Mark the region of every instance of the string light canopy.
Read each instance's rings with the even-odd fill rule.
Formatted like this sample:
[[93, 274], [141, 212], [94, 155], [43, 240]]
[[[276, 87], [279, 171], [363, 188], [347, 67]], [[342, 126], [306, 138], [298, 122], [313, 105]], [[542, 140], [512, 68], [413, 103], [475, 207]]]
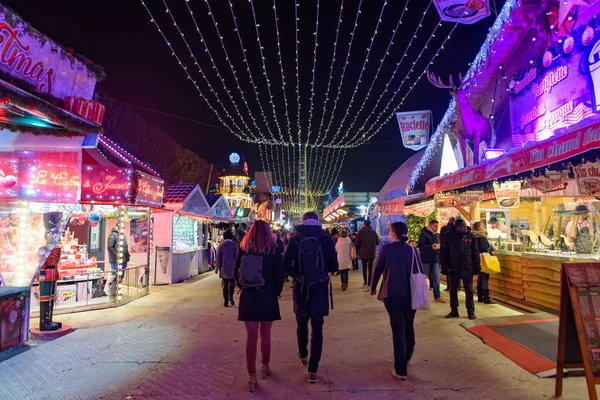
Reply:
[[[431, 0], [423, 2], [412, 0], [366, 2], [303, 0], [286, 1], [282, 0], [235, 2], [231, 0], [162, 0], [156, 3], [140, 0], [153, 25], [189, 81], [219, 121], [240, 140], [258, 145], [264, 169], [272, 172], [273, 184], [282, 188], [279, 195], [288, 211], [313, 209], [337, 180], [348, 149], [362, 145], [376, 135], [400, 107], [442, 50], [456, 27], [454, 23], [442, 24]], [[335, 20], [334, 24], [322, 23]]]

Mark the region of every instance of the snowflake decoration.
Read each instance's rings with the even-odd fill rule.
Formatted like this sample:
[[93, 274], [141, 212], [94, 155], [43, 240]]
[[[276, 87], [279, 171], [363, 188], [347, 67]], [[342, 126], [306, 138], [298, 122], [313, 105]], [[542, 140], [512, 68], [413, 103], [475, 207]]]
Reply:
[[3, 11], [1, 14], [0, 12], [0, 21], [4, 21], [6, 17], [6, 15]]
[[21, 300], [17, 300], [15, 303], [15, 304], [17, 308], [21, 307], [21, 302], [22, 304]]
[[24, 308], [21, 313], [22, 318], [25, 318], [26, 316], [26, 311]]
[[51, 45], [51, 51], [54, 52], [58, 51], [58, 44], [54, 42], [52, 42]]
[[83, 70], [83, 63], [81, 61], [77, 61], [76, 66], [78, 71], [79, 70]]

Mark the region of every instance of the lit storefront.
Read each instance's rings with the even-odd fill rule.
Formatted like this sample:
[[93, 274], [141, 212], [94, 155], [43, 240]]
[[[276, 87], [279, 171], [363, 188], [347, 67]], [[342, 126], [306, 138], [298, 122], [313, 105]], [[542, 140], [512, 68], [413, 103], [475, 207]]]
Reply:
[[[472, 223], [479, 220], [486, 226], [488, 237], [500, 261], [501, 272], [490, 276], [490, 289], [497, 299], [535, 309], [558, 311], [561, 265], [565, 261], [600, 259], [599, 247], [600, 177], [600, 96], [600, 78], [595, 74], [600, 46], [600, 4], [577, 6], [559, 12], [570, 18], [558, 18], [558, 8], [549, 7], [544, 16], [550, 21], [532, 30], [524, 21], [538, 14], [539, 3], [535, 8], [508, 0], [468, 73], [425, 154], [423, 165], [432, 158], [441, 158], [442, 168], [440, 175], [426, 183], [425, 195], [433, 198], [443, 220], [455, 215]], [[479, 130], [481, 143], [474, 137], [463, 140], [474, 122], [464, 118], [466, 107], [472, 108], [489, 122], [489, 130]], [[412, 173], [417, 178], [424, 167], [420, 164]], [[442, 155], [433, 155], [442, 147]]]
[[155, 232], [155, 240], [157, 257], [151, 273], [153, 284], [169, 284], [181, 282], [208, 270], [208, 256], [209, 226], [212, 218], [209, 205], [199, 186], [195, 184], [172, 185], [165, 194], [165, 207], [168, 211], [154, 214]]

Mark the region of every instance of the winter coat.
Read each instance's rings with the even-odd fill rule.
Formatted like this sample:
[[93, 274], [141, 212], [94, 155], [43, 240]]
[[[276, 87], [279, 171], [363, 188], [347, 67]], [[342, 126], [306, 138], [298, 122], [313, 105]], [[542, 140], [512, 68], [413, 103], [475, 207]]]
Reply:
[[[413, 261], [418, 264], [419, 270], [423, 271], [420, 258], [419, 258], [415, 248], [403, 242], [396, 241], [383, 246], [376, 261], [371, 284], [371, 291], [376, 291], [379, 280], [383, 277], [382, 283], [379, 290], [378, 299], [382, 300], [389, 297], [400, 296], [411, 296], [410, 283], [410, 276], [413, 265]], [[417, 265], [414, 266], [416, 271]]]
[[[254, 287], [242, 288], [239, 301], [238, 321], [273, 321], [281, 319], [278, 298], [283, 288], [284, 276], [284, 271], [282, 267], [282, 254], [277, 250], [275, 253], [263, 255], [263, 276], [265, 280], [264, 286], [258, 288]], [[241, 248], [238, 252], [235, 268], [235, 279], [239, 283], [241, 260], [245, 253]]]
[[340, 236], [337, 241], [335, 247], [337, 254], [337, 258], [339, 266], [339, 270], [347, 270], [352, 268], [352, 253], [354, 245], [349, 237], [344, 237]]
[[380, 239], [376, 232], [369, 226], [364, 225], [360, 230], [357, 235], [357, 247], [359, 248], [361, 259], [374, 259], [376, 255], [376, 249], [380, 242]]
[[332, 239], [327, 235], [323, 233], [321, 225], [318, 221], [310, 219], [296, 227], [296, 233], [291, 239], [284, 257], [284, 266], [287, 274], [294, 279], [293, 291], [294, 305], [294, 310], [297, 315], [313, 317], [320, 317], [329, 315], [329, 282], [317, 283], [309, 286], [309, 288], [303, 288], [298, 279], [300, 276], [298, 264], [299, 248], [302, 238], [309, 237], [314, 237], [320, 240], [324, 262], [327, 267], [328, 272], [334, 272], [338, 271], [338, 264], [336, 252]]
[[493, 250], [487, 239], [487, 235], [483, 233], [476, 231], [472, 231], [475, 236], [478, 246], [479, 252], [482, 253], [487, 253], [485, 252], [492, 254], [492, 250]]
[[445, 234], [443, 238], [444, 242], [441, 249], [440, 257], [442, 268], [442, 273], [463, 279], [470, 279], [473, 275], [477, 275], [480, 271], [480, 255], [476, 237], [470, 232], [462, 233], [456, 230], [456, 228], [452, 228], [449, 232]]
[[439, 263], [439, 250], [434, 250], [432, 246], [440, 243], [440, 235], [431, 231], [426, 227], [424, 227], [421, 232], [418, 241], [418, 249], [419, 247], [421, 262], [429, 264], [435, 264]]
[[[119, 237], [118, 228], [114, 227], [109, 235], [108, 239], [107, 248], [109, 259], [109, 263], [114, 264], [118, 262], [119, 241]], [[128, 244], [126, 239], [122, 239], [123, 255], [123, 265], [126, 265], [130, 260], [130, 254], [128, 250]]]
[[237, 244], [231, 239], [225, 239], [219, 246], [217, 251], [216, 262], [216, 270], [219, 274], [219, 278], [224, 279], [232, 279], [235, 277], [234, 273], [238, 248]]

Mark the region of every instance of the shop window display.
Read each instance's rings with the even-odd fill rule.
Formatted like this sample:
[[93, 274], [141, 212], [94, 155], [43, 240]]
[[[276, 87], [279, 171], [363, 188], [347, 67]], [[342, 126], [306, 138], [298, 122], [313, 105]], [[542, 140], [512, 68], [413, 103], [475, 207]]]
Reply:
[[199, 219], [188, 216], [180, 215], [175, 215], [173, 222], [173, 251], [179, 253], [197, 250], [202, 246], [202, 234], [203, 228]]

